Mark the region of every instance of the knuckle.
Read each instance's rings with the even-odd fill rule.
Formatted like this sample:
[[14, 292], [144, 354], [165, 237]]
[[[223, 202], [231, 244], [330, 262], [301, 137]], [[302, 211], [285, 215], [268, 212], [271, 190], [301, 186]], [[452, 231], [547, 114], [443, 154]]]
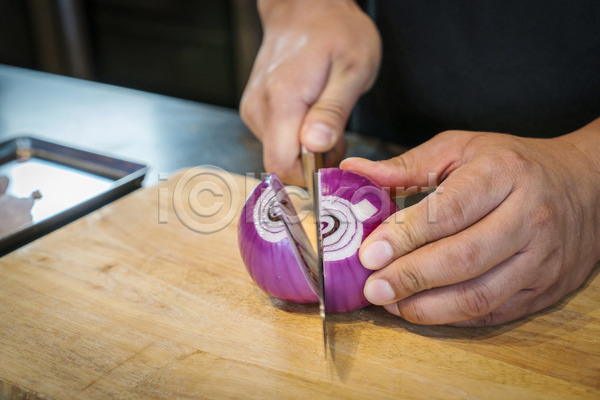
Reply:
[[555, 260], [553, 261], [547, 260], [541, 264], [545, 266], [544, 273], [545, 278], [539, 282], [549, 288], [553, 288], [557, 292], [565, 292], [565, 287], [569, 285], [571, 279], [563, 279], [561, 268], [562, 266], [560, 262]]
[[288, 82], [288, 81], [272, 77], [271, 77], [266, 80], [264, 95], [266, 105], [267, 104], [273, 109], [277, 108], [277, 106], [281, 104], [281, 102], [295, 93], [293, 89]]
[[485, 286], [473, 286], [467, 287], [466, 285], [462, 285], [456, 299], [456, 305], [458, 313], [461, 317], [468, 319], [474, 319], [479, 318], [487, 314], [491, 311], [491, 301], [489, 292]]
[[243, 98], [241, 102], [240, 103], [240, 116], [243, 122], [247, 125], [251, 125], [255, 114], [254, 110], [254, 107], [251, 100], [247, 98]]
[[534, 282], [534, 287], [556, 292], [561, 290], [561, 286], [565, 285], [570, 281], [563, 278], [562, 274], [563, 270], [563, 258], [560, 253], [560, 244], [557, 243], [557, 247], [553, 249], [544, 249], [548, 252], [543, 256], [539, 256], [532, 259], [531, 258], [530, 265], [535, 265], [539, 269], [544, 271], [539, 275]]
[[461, 131], [453, 130], [447, 130], [441, 132], [436, 135], [437, 138], [444, 139], [454, 138], [457, 135], [461, 134]]
[[347, 117], [347, 113], [343, 106], [338, 103], [334, 101], [328, 101], [324, 100], [316, 103], [312, 106], [312, 110], [322, 115], [324, 114], [329, 118], [339, 122], [344, 122]]
[[397, 279], [400, 286], [403, 290], [411, 294], [417, 293], [429, 288], [425, 279], [423, 275], [415, 268], [411, 266], [402, 268], [398, 268], [397, 273]]
[[478, 136], [471, 132], [456, 130], [447, 130], [437, 134], [434, 138], [434, 140], [439, 141], [445, 142], [451, 145], [462, 142], [466, 138], [474, 138]]
[[495, 316], [493, 312], [491, 312], [487, 314], [480, 317], [475, 320], [475, 326], [485, 327], [490, 326], [496, 325], [496, 320]]
[[479, 326], [487, 327], [490, 326], [494, 326], [499, 324], [503, 322], [503, 321], [507, 318], [499, 314], [494, 311], [492, 311], [482, 317], [481, 316], [478, 320]]
[[414, 164], [412, 161], [413, 157], [411, 152], [410, 151], [403, 154], [393, 158], [390, 161], [394, 164], [391, 166], [395, 169], [392, 170], [409, 171], [409, 166]]
[[453, 232], [461, 230], [467, 222], [467, 214], [462, 199], [462, 195], [458, 193], [452, 193], [448, 192], [444, 201], [438, 212], [438, 228], [445, 232], [449, 230]]
[[353, 74], [358, 72], [362, 72], [364, 69], [364, 62], [359, 51], [351, 51], [346, 52], [341, 63], [341, 73], [346, 74]]
[[423, 238], [421, 238], [413, 224], [410, 220], [406, 220], [402, 219], [400, 222], [392, 224], [393, 230], [389, 231], [388, 235], [388, 240], [393, 243], [394, 248], [398, 249], [402, 254], [413, 250], [424, 244]]
[[465, 326], [472, 327], [483, 327], [492, 326], [498, 324], [497, 319], [494, 314], [495, 313], [491, 312], [487, 314], [482, 316], [475, 319], [464, 321], [465, 322], [459, 325]]
[[378, 57], [364, 57], [364, 51], [360, 49], [354, 49], [344, 53], [337, 65], [336, 73], [341, 77], [350, 80], [352, 86], [361, 93], [365, 92], [371, 86], [374, 81], [374, 74], [372, 72], [378, 62]]
[[416, 301], [402, 301], [398, 303], [398, 310], [401, 318], [412, 323], [419, 324], [424, 324], [428, 323], [427, 315], [425, 311], [420, 303]]
[[527, 159], [518, 151], [514, 149], [507, 148], [501, 151], [497, 155], [497, 161], [503, 169], [509, 171], [512, 175], [517, 176], [522, 176], [530, 174], [536, 165]]
[[481, 248], [477, 243], [471, 240], [464, 240], [463, 242], [458, 244], [454, 243], [451, 250], [448, 262], [449, 266], [454, 270], [459, 270], [470, 277], [477, 271], [482, 263], [481, 256]]
[[551, 204], [547, 203], [543, 203], [534, 210], [533, 215], [531, 220], [534, 227], [545, 227], [552, 223], [556, 219], [557, 215], [557, 211], [555, 207]]

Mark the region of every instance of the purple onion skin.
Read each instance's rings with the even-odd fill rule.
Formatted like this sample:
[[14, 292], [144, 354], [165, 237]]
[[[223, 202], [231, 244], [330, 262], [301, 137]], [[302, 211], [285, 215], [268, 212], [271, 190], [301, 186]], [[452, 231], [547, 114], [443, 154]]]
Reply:
[[313, 291], [306, 280], [291, 248], [292, 245], [287, 237], [275, 242], [271, 242], [262, 238], [259, 234], [253, 218], [254, 208], [262, 193], [270, 187], [272, 188], [272, 181], [277, 180], [282, 187], [283, 185], [275, 174], [271, 174], [256, 187], [248, 198], [243, 208], [238, 226], [238, 243], [242, 258], [251, 277], [263, 291], [278, 299], [298, 303], [313, 303], [319, 301], [317, 296]]
[[[380, 185], [366, 177], [353, 172], [334, 168], [320, 169], [321, 179], [321, 198], [332, 195], [346, 200], [355, 205], [366, 199], [377, 209], [376, 213], [362, 222], [363, 231], [360, 240], [360, 244], [379, 225], [398, 210], [397, 206], [390, 196]], [[336, 313], [342, 313], [351, 312], [362, 308], [370, 304], [363, 294], [364, 283], [373, 271], [365, 268], [358, 259], [358, 248], [345, 259], [330, 261], [324, 260], [325, 294], [325, 304], [327, 312]], [[324, 238], [324, 255], [331, 247]], [[321, 213], [322, 217], [327, 214], [327, 210], [322, 208]]]
[[[299, 303], [311, 303], [318, 302], [318, 297], [312, 290], [292, 249], [292, 245], [287, 237], [274, 242], [265, 239], [257, 232], [261, 229], [255, 225], [254, 209], [263, 192], [274, 185], [282, 185], [277, 175], [271, 174], [256, 187], [245, 203], [238, 226], [238, 241], [241, 255], [248, 271], [253, 279], [263, 291], [278, 299]], [[346, 204], [355, 205], [366, 199], [377, 211], [362, 221], [362, 233], [356, 239], [359, 244], [382, 222], [398, 210], [387, 192], [372, 180], [356, 173], [335, 168], [320, 169], [320, 178], [322, 203], [321, 218], [327, 220], [328, 208], [323, 206], [323, 200], [338, 197]], [[357, 310], [370, 304], [363, 295], [363, 287], [366, 280], [373, 271], [364, 268], [358, 257], [358, 246], [345, 248], [343, 258], [328, 261], [327, 253], [331, 251], [335, 243], [330, 243], [330, 239], [324, 238], [324, 265], [326, 313], [345, 313]], [[350, 219], [356, 219], [353, 213]]]

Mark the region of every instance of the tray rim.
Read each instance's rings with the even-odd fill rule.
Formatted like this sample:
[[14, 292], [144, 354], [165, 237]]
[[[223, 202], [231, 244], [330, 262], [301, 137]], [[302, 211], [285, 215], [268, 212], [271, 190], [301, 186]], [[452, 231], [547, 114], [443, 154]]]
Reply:
[[[112, 180], [110, 186], [100, 193], [72, 207], [31, 225], [27, 226], [0, 239], [0, 258], [5, 255], [59, 228], [84, 216], [141, 187], [148, 170], [148, 165], [119, 158], [55, 142], [44, 140], [31, 135], [24, 135], [14, 137], [0, 143], [0, 165], [19, 159], [19, 151], [22, 157], [26, 153], [27, 158], [36, 158], [56, 163]], [[9, 147], [7, 154], [3, 156], [3, 150]], [[11, 145], [14, 152], [10, 152]], [[22, 144], [28, 144], [25, 148]]]

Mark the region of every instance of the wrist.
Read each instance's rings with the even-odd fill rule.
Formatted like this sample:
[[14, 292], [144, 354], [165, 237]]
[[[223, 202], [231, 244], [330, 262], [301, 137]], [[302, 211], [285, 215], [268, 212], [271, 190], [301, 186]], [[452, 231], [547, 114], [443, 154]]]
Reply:
[[569, 134], [562, 136], [561, 138], [575, 147], [584, 155], [594, 168], [594, 169], [600, 177], [600, 117], [587, 125]]
[[[266, 21], [270, 20], [272, 16], [276, 18], [277, 10], [286, 10], [279, 12], [294, 13], [306, 13], [307, 11], [316, 7], [328, 7], [329, 5], [342, 6], [351, 6], [356, 7], [355, 0], [301, 0], [303, 1], [295, 0], [257, 0], [257, 6], [261, 20], [264, 26]], [[310, 2], [313, 4], [306, 4]]]
[[561, 139], [577, 148], [585, 162], [589, 164], [589, 169], [594, 176], [588, 182], [590, 186], [587, 192], [588, 196], [591, 196], [591, 202], [590, 206], [592, 215], [588, 215], [591, 219], [595, 227], [596, 256], [595, 261], [600, 260], [600, 208], [595, 206], [600, 203], [600, 117], [587, 125], [569, 134], [562, 136]]

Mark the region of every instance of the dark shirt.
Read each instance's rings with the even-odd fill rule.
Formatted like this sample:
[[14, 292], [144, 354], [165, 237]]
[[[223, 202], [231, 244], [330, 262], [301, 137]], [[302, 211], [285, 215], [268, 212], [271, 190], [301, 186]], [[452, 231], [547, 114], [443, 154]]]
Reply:
[[373, 0], [365, 6], [378, 25], [383, 39], [383, 58], [379, 77], [373, 89], [360, 100], [351, 120], [350, 129], [408, 145], [415, 145], [442, 131], [450, 129], [492, 131], [532, 137], [553, 137], [573, 131], [600, 116], [600, 0], [503, 0], [479, 1], [455, 0], [445, 1]]

